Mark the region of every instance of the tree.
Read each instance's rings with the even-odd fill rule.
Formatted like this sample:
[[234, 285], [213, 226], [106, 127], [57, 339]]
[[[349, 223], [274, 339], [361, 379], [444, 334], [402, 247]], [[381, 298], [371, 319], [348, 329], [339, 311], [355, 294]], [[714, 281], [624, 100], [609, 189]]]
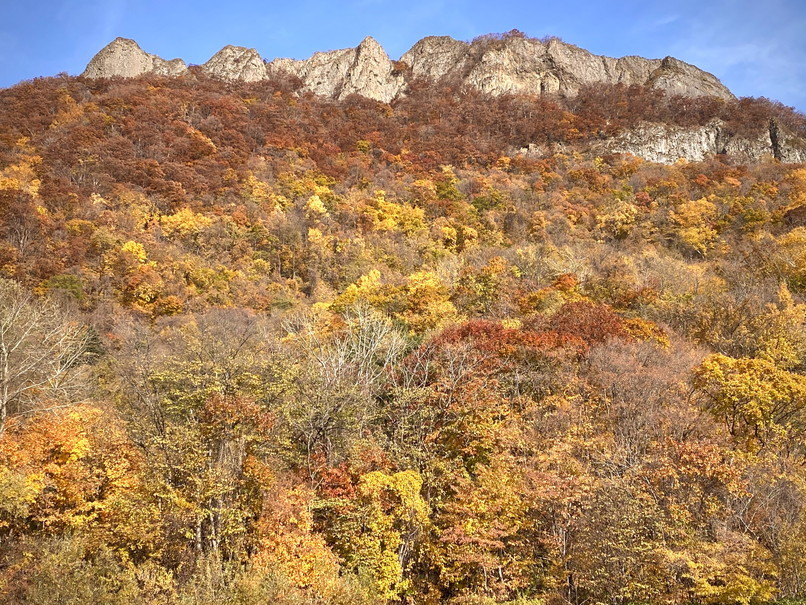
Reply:
[[722, 418], [733, 437], [763, 447], [776, 437], [785, 437], [788, 445], [796, 449], [806, 426], [806, 377], [777, 368], [774, 364], [766, 360], [744, 358], [736, 359], [719, 354], [708, 356], [696, 370], [694, 384], [704, 397], [706, 407], [716, 418]]
[[429, 508], [422, 496], [423, 479], [417, 471], [408, 470], [390, 474], [382, 471], [373, 471], [363, 474], [342, 494], [321, 501], [318, 506], [320, 521], [326, 526], [325, 532], [335, 549], [344, 559], [345, 567], [369, 578], [374, 591], [383, 602], [402, 598], [413, 591], [411, 572], [417, 562], [424, 539], [430, 530]]
[[375, 399], [386, 378], [387, 368], [401, 356], [405, 347], [405, 341], [389, 318], [367, 306], [357, 305], [345, 311], [342, 316], [309, 314], [296, 316], [285, 323], [288, 347], [297, 360], [288, 399], [280, 413], [291, 436], [291, 442], [304, 454], [310, 477], [316, 474], [315, 463], [322, 457], [331, 463], [344, 455], [351, 443], [363, 435], [378, 413]]
[[127, 346], [117, 354], [111, 369], [117, 374], [116, 393], [132, 439], [142, 449], [147, 461], [146, 478], [151, 492], [143, 497], [143, 504], [158, 509], [166, 546], [160, 556], [171, 566], [205, 554], [227, 557], [239, 556], [256, 538], [250, 530], [262, 505], [262, 482], [249, 473], [249, 463], [272, 436], [274, 394], [271, 390], [277, 360], [271, 354], [260, 319], [252, 314], [220, 309], [203, 315], [162, 319], [160, 335], [144, 334], [135, 326], [124, 336]]
[[14, 281], [0, 280], [0, 435], [9, 417], [28, 413], [33, 410], [68, 405], [76, 400], [85, 382], [86, 364], [90, 357], [91, 333], [87, 327], [72, 319], [67, 312], [52, 300], [36, 298]]

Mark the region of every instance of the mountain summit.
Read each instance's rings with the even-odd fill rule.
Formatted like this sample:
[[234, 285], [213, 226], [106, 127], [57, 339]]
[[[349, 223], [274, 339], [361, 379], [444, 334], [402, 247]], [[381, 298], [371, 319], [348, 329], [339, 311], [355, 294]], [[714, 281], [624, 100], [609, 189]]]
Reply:
[[[338, 99], [355, 94], [387, 103], [405, 93], [411, 81], [419, 78], [437, 81], [448, 81], [494, 95], [511, 93], [534, 94], [554, 93], [573, 97], [583, 86], [601, 83], [639, 84], [686, 96], [712, 96], [731, 100], [734, 96], [714, 75], [674, 58], [650, 59], [634, 56], [615, 58], [600, 56], [555, 38], [540, 40], [511, 34], [482, 36], [469, 43], [444, 36], [427, 37], [419, 41], [397, 61], [392, 61], [379, 43], [368, 36], [357, 47], [317, 53], [305, 60], [279, 58], [267, 63], [254, 49], [227, 46], [200, 67], [205, 74], [225, 80], [261, 81], [286, 73], [298, 77], [302, 83], [302, 89], [324, 97]], [[189, 71], [181, 58], [168, 61], [143, 51], [134, 40], [118, 38], [101, 50], [89, 63], [82, 75], [89, 78], [134, 77], [145, 74], [180, 76]]]
[[89, 63], [81, 75], [90, 78], [107, 78], [116, 76], [129, 78], [147, 74], [170, 76], [179, 76], [187, 71], [187, 67], [184, 61], [180, 59], [175, 59], [167, 61], [155, 55], [145, 52], [134, 40], [118, 37], [97, 53]]

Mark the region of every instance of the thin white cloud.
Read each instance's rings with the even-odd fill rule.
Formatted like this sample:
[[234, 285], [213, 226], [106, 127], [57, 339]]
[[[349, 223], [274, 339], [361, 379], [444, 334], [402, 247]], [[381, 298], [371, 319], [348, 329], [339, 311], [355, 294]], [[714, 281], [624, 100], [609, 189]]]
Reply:
[[674, 15], [669, 15], [661, 17], [656, 19], [650, 23], [650, 27], [657, 29], [667, 26], [676, 22], [680, 19], [680, 15], [676, 14]]

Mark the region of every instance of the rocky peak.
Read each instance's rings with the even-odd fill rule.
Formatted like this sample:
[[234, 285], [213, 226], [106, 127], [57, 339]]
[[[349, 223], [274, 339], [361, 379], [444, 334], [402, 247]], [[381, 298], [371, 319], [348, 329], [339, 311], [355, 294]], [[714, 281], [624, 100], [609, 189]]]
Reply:
[[380, 44], [371, 37], [367, 37], [356, 48], [352, 63], [339, 93], [339, 98], [343, 98], [351, 94], [359, 94], [379, 101], [388, 103], [398, 95], [405, 84], [402, 74], [395, 74], [394, 65]]
[[387, 56], [382, 46], [371, 36], [366, 36], [359, 44], [356, 48], [357, 53], [366, 53]]
[[202, 65], [202, 70], [213, 77], [229, 81], [241, 81], [252, 82], [264, 80], [268, 78], [266, 63], [255, 49], [229, 45], [222, 49]]
[[383, 102], [390, 102], [400, 93], [405, 83], [402, 75], [394, 73], [393, 63], [379, 43], [371, 37], [367, 37], [355, 48], [316, 53], [308, 60], [277, 59], [269, 64], [269, 73], [282, 70], [301, 78], [304, 91], [331, 98], [342, 99], [351, 94], [357, 94]]
[[468, 58], [469, 43], [458, 41], [448, 36], [431, 36], [422, 39], [401, 57], [401, 61], [409, 67], [413, 76], [427, 78], [433, 80], [439, 80], [450, 72], [462, 69]]
[[157, 56], [146, 52], [133, 40], [119, 37], [114, 40], [95, 55], [88, 64], [82, 76], [90, 78], [106, 78], [118, 76], [128, 78], [148, 74], [171, 76], [177, 76], [183, 74], [187, 69], [186, 64], [180, 58], [167, 61]]

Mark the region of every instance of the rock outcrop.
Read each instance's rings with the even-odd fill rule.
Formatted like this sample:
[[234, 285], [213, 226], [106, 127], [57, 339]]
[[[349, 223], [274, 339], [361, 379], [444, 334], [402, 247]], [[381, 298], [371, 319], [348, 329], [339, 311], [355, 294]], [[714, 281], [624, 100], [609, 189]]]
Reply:
[[712, 155], [728, 155], [739, 161], [756, 161], [765, 157], [774, 158], [786, 163], [806, 162], [806, 142], [789, 132], [775, 120], [771, 120], [769, 126], [755, 136], [740, 136], [731, 132], [722, 120], [713, 120], [701, 127], [683, 127], [659, 123], [644, 123], [613, 138], [594, 145], [596, 153], [629, 153], [651, 162], [670, 164], [682, 159], [689, 161], [701, 161]]
[[413, 76], [436, 81], [441, 79], [450, 73], [463, 72], [468, 61], [470, 44], [456, 40], [448, 36], [431, 36], [422, 39], [401, 57], [400, 61], [407, 65]]
[[268, 78], [266, 63], [255, 49], [229, 45], [218, 52], [202, 65], [202, 70], [209, 75], [223, 80], [252, 82], [264, 80]]
[[723, 135], [722, 130], [723, 124], [719, 121], [713, 121], [702, 127], [689, 128], [659, 123], [643, 123], [632, 129], [623, 132], [597, 146], [597, 151], [601, 153], [630, 153], [647, 161], [670, 164], [682, 159], [689, 161], [701, 161], [711, 155], [719, 153]]
[[81, 76], [91, 78], [106, 78], [118, 76], [128, 78], [148, 74], [171, 76], [179, 76], [187, 71], [187, 66], [180, 58], [167, 61], [157, 56], [146, 52], [133, 40], [119, 37], [113, 41], [96, 54], [88, 64]]
[[677, 94], [689, 96], [712, 96], [727, 99], [734, 98], [728, 90], [715, 76], [696, 67], [672, 57], [666, 57], [650, 75], [644, 84], [648, 86], [661, 89], [672, 94]]
[[776, 121], [774, 119], [770, 124], [770, 138], [776, 153], [775, 157], [781, 161], [787, 163], [806, 163], [806, 140], [803, 139], [790, 132]]

